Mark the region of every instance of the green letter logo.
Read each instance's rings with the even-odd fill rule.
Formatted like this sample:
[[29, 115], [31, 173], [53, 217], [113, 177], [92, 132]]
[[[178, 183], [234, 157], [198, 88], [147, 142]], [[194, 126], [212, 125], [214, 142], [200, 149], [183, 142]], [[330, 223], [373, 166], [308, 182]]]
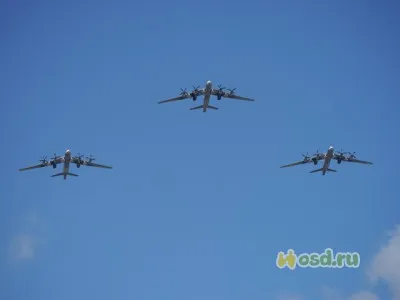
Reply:
[[313, 268], [315, 268], [319, 266], [320, 264], [320, 255], [317, 253], [311, 253], [310, 256], [310, 261], [309, 266]]
[[323, 267], [330, 267], [332, 266], [333, 254], [333, 250], [330, 248], [326, 248], [328, 249], [325, 249], [324, 253], [320, 255], [320, 266]]
[[306, 253], [304, 253], [300, 255], [299, 254], [298, 261], [299, 266], [304, 268], [308, 266], [310, 261], [310, 258], [308, 254]]
[[359, 253], [353, 252], [355, 253], [347, 253], [346, 256], [346, 263], [347, 267], [354, 268], [358, 268], [360, 264], [360, 257]]

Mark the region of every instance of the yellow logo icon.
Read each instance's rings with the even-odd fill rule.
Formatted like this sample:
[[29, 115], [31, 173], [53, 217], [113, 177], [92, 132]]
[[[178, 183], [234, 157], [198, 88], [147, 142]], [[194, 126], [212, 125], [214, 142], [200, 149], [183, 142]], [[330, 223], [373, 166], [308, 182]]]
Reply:
[[287, 265], [291, 270], [295, 269], [296, 266], [297, 256], [292, 248], [289, 250], [288, 250], [286, 256], [284, 252], [279, 252], [277, 258], [276, 263], [278, 268], [282, 269], [283, 268]]

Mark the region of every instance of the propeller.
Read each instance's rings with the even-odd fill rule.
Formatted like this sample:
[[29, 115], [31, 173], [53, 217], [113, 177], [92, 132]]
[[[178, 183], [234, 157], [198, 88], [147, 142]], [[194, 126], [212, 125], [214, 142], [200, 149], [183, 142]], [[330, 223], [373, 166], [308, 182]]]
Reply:
[[193, 84], [193, 90], [190, 94], [193, 98], [193, 96], [197, 96], [198, 95], [200, 86], [195, 87]]
[[301, 154], [304, 158], [304, 160], [307, 160], [311, 157], [308, 156], [308, 152], [305, 154]]
[[54, 157], [53, 155], [52, 160], [57, 160], [58, 159], [58, 155], [57, 157], [56, 153], [54, 153]]
[[42, 159], [38, 160], [44, 164], [47, 163], [47, 156], [43, 156]]
[[357, 152], [350, 153], [352, 152], [347, 152], [349, 155], [349, 159], [351, 159], [356, 158], [355, 153]]
[[79, 160], [80, 162], [84, 156], [83, 154], [79, 153], [77, 153], [77, 157]]
[[183, 95], [182, 96], [187, 94], [187, 90], [186, 92], [187, 89], [186, 88], [184, 89], [181, 88], [181, 94], [179, 95]]
[[231, 95], [233, 95], [236, 89], [237, 88], [232, 88], [234, 89], [227, 89], [229, 90]]
[[343, 152], [343, 149], [339, 149], [341, 150], [337, 152], [339, 155], [339, 156], [343, 157], [345, 153], [346, 154], [348, 152]]
[[219, 83], [217, 92], [218, 100], [222, 99], [220, 98], [224, 96], [227, 94], [224, 90], [226, 87], [224, 87], [220, 84]]
[[89, 163], [95, 160], [95, 159], [92, 155], [91, 153], [88, 158], [87, 156], [86, 159], [87, 159]]

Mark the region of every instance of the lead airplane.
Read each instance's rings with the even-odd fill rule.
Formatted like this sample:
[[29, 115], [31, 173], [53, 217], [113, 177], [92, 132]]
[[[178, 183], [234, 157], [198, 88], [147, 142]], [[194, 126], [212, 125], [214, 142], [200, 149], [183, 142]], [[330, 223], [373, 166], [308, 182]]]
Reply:
[[[312, 157], [303, 154], [304, 160], [300, 161], [290, 164], [282, 166], [280, 167], [282, 168], [300, 165], [312, 162], [317, 166], [318, 161], [323, 160], [324, 162], [322, 168], [310, 171], [310, 173], [321, 172], [323, 176], [328, 172], [338, 172], [330, 168], [330, 164], [332, 160], [336, 160], [339, 165], [343, 161], [372, 165], [372, 162], [364, 161], [356, 159], [354, 151], [353, 153], [347, 152], [335, 152], [333, 146], [330, 146], [326, 153], [317, 153]], [[350, 154], [346, 157], [345, 154]]]
[[73, 157], [70, 150], [66, 150], [65, 155], [63, 156], [57, 156], [55, 153], [53, 158], [49, 161], [47, 161], [47, 157], [44, 157], [40, 160], [41, 164], [20, 169], [19, 171], [31, 170], [32, 169], [53, 166], [53, 169], [55, 169], [57, 165], [63, 163], [63, 172], [55, 174], [50, 177], [63, 176], [66, 180], [68, 175], [71, 176], [78, 177], [78, 175], [74, 174], [69, 171], [71, 163], [76, 164], [77, 168], [80, 168], [81, 165], [95, 167], [111, 169], [111, 166], [101, 165], [92, 162], [96, 159], [91, 156], [86, 158], [86, 160], [82, 159], [85, 156], [78, 153], [78, 156]]
[[209, 105], [211, 96], [217, 96], [217, 100], [221, 100], [223, 98], [228, 98], [249, 101], [254, 101], [254, 99], [244, 97], [233, 94], [236, 89], [227, 89], [229, 92], [224, 91], [225, 87], [218, 86], [218, 89], [213, 89], [211, 81], [207, 81], [205, 88], [199, 89], [201, 87], [192, 87], [195, 89], [189, 93], [185, 89], [181, 89], [181, 93], [180, 96], [170, 99], [157, 102], [160, 104], [163, 103], [176, 101], [188, 99], [192, 98], [195, 102], [199, 96], [204, 96], [203, 104], [189, 109], [191, 110], [200, 109], [202, 108], [204, 113], [209, 108], [216, 110], [219, 108]]

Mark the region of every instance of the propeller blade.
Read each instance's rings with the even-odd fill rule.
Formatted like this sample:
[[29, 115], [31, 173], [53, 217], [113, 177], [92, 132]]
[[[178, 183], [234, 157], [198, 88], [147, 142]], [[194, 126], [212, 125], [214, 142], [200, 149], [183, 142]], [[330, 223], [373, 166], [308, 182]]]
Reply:
[[91, 153], [88, 158], [87, 156], [86, 159], [90, 162], [94, 161], [95, 159]]
[[355, 158], [356, 157], [355, 154], [357, 152], [350, 153], [349, 151], [350, 157], [351, 158]]

